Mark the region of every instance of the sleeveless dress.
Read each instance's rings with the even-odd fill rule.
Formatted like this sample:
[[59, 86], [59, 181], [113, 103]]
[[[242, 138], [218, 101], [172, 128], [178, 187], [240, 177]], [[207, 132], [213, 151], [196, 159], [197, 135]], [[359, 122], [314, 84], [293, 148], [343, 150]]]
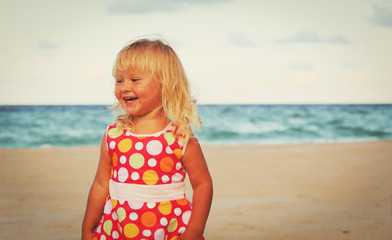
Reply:
[[[157, 133], [149, 135], [134, 134], [128, 131], [119, 129], [115, 123], [107, 128], [106, 137], [107, 148], [112, 160], [112, 170], [110, 182], [115, 185], [147, 188], [148, 186], [161, 187], [179, 185], [184, 184], [185, 172], [181, 160], [186, 144], [182, 145], [173, 133], [173, 126], [171, 122], [165, 129]], [[104, 207], [103, 215], [98, 226], [95, 230], [92, 238], [93, 240], [128, 239], [175, 240], [185, 231], [191, 215], [191, 206], [183, 191], [177, 199], [148, 201], [116, 199], [111, 191]]]

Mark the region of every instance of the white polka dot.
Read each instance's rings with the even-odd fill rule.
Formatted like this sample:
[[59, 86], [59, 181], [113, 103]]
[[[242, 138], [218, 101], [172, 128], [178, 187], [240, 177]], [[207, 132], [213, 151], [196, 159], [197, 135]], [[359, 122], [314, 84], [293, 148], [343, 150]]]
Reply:
[[146, 148], [148, 153], [152, 155], [157, 155], [161, 153], [163, 148], [162, 144], [157, 140], [153, 140], [149, 142], [148, 141]]
[[125, 182], [128, 178], [129, 174], [126, 168], [123, 167], [119, 169], [118, 174], [118, 180], [121, 182]]
[[162, 177], [162, 182], [166, 183], [167, 182], [171, 179], [166, 175], [165, 175], [163, 176]]
[[143, 207], [143, 202], [128, 202], [128, 206], [129, 205], [131, 209], [137, 210]]
[[148, 165], [151, 167], [155, 167], [157, 163], [157, 161], [153, 158], [152, 158], [148, 160]]
[[100, 240], [106, 240], [106, 239], [105, 235], [101, 235]]
[[112, 218], [113, 220], [117, 220], [118, 219], [117, 216], [116, 212], [113, 212], [112, 214]]
[[112, 210], [112, 204], [111, 200], [107, 200], [109, 201], [106, 201], [104, 208], [104, 213], [106, 214], [110, 214]]
[[134, 212], [132, 212], [132, 214], [131, 212], [129, 216], [130, 220], [134, 221], [138, 219], [138, 214]]
[[137, 142], [135, 145], [135, 149], [137, 150], [141, 150], [143, 147], [143, 143], [141, 142]]
[[125, 164], [127, 160], [125, 156], [121, 156], [119, 159], [119, 160], [121, 164]]
[[170, 154], [174, 153], [173, 152], [169, 146], [167, 146], [166, 149], [166, 153]]
[[168, 220], [164, 217], [162, 217], [160, 221], [160, 223], [162, 226], [166, 226], [168, 224]]
[[183, 179], [183, 175], [179, 174], [181, 173], [177, 173], [173, 175], [172, 178], [172, 182], [181, 182]]
[[184, 224], [188, 225], [191, 214], [191, 211], [187, 211], [185, 212], [184, 212], [182, 216], [182, 220], [184, 223]]
[[116, 142], [115, 141], [111, 141], [109, 145], [110, 149], [114, 149], [116, 145]]
[[120, 200], [118, 201], [120, 205], [122, 205], [126, 202], [124, 200]]
[[154, 202], [148, 202], [147, 205], [147, 207], [151, 209], [155, 207], [156, 205], [156, 203]]
[[113, 177], [116, 178], [117, 178], [117, 170], [114, 170], [113, 173]]
[[180, 162], [179, 161], [176, 165], [176, 170], [180, 170], [182, 167], [182, 163]]
[[117, 231], [113, 231], [112, 235], [113, 239], [118, 239], [119, 237], [119, 233]]
[[128, 130], [125, 134], [126, 136], [130, 136], [131, 134], [130, 130], [129, 132]]
[[149, 230], [145, 230], [142, 232], [144, 236], [148, 237], [151, 236], [151, 231]]
[[97, 227], [96, 231], [97, 233], [101, 233], [102, 224], [101, 226], [101, 224]]
[[175, 215], [179, 216], [181, 213], [182, 212], [180, 208], [175, 208], [174, 211]]
[[177, 231], [181, 234], [183, 234], [185, 232], [186, 228], [184, 227], [182, 227]]
[[154, 234], [154, 240], [164, 240], [165, 236], [165, 232], [164, 229], [158, 229]]
[[122, 234], [123, 230], [122, 232], [122, 228], [120, 224], [121, 223], [116, 224], [118, 225], [118, 228], [121, 234]]
[[141, 177], [140, 176], [137, 172], [133, 172], [131, 175], [131, 179], [133, 180], [137, 180]]

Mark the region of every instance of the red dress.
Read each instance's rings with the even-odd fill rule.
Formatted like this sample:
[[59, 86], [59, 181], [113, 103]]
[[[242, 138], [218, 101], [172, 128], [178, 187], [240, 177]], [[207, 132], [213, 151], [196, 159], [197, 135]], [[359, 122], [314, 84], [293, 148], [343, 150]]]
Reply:
[[[181, 161], [182, 154], [185, 148], [173, 134], [172, 124], [170, 124], [163, 130], [155, 134], [143, 135], [134, 134], [128, 131], [118, 129], [116, 123], [108, 127], [106, 134], [107, 149], [112, 159], [112, 166], [111, 181], [116, 183], [135, 184], [146, 186], [149, 185], [159, 185], [183, 182], [186, 174]], [[100, 222], [93, 235], [92, 240], [127, 239], [175, 240], [185, 231], [191, 215], [191, 206], [184, 194], [181, 198], [168, 201], [156, 201], [150, 202], [115, 200], [110, 194], [105, 205], [103, 215]]]

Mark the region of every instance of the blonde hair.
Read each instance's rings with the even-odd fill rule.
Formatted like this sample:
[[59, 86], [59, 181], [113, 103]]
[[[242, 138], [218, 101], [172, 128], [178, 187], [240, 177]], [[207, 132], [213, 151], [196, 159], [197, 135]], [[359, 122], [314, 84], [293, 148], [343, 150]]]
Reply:
[[[201, 119], [196, 112], [196, 100], [190, 96], [189, 82], [187, 78], [182, 65], [177, 55], [171, 47], [160, 40], [139, 39], [126, 46], [118, 53], [112, 72], [114, 78], [117, 72], [134, 72], [150, 74], [152, 81], [156, 81], [162, 89], [162, 105], [165, 116], [171, 120], [175, 128], [174, 133], [178, 138], [185, 139], [192, 136], [192, 132], [189, 124], [191, 123], [198, 129], [201, 124]], [[134, 131], [134, 125], [131, 116], [124, 111], [115, 120], [120, 128]], [[124, 110], [119, 102], [114, 108]]]

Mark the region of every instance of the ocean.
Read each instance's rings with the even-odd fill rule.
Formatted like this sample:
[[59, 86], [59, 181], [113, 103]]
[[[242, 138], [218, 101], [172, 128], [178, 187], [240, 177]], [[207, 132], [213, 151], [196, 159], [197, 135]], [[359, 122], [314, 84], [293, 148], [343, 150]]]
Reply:
[[[347, 142], [392, 139], [392, 104], [366, 105], [337, 105], [198, 105], [198, 112], [202, 119], [203, 123], [200, 129], [196, 134], [201, 144], [216, 145], [272, 144]], [[65, 106], [0, 106], [0, 147], [7, 148], [22, 148], [29, 147], [36, 148], [99, 145], [107, 125], [112, 123], [114, 117], [112, 111], [107, 106], [99, 105], [75, 106], [63, 105]]]

